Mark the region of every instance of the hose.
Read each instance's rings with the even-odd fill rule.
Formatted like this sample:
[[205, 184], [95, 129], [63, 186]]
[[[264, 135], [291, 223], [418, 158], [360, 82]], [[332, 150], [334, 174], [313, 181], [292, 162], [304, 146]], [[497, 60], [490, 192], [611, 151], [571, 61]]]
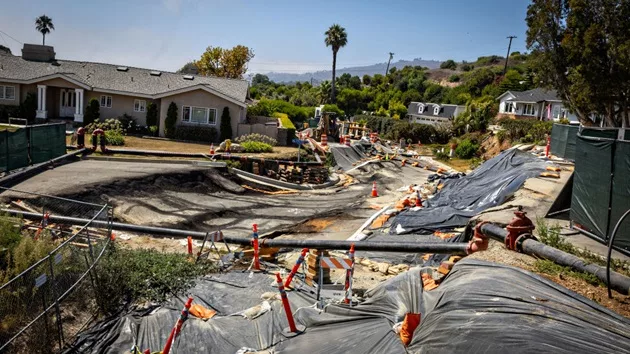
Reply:
[[613, 243], [618, 229], [620, 225], [623, 221], [630, 213], [630, 209], [623, 214], [616, 224], [611, 235], [608, 246], [607, 259], [606, 269], [606, 273], [608, 297], [612, 299], [612, 293], [610, 285], [610, 272], [611, 258]]

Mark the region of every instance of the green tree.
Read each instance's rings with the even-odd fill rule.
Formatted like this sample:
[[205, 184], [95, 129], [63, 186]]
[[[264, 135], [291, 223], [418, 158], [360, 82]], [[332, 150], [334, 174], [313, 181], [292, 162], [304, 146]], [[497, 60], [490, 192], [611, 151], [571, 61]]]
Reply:
[[326, 80], [320, 83], [319, 90], [318, 94], [320, 101], [321, 104], [325, 104], [330, 103], [331, 91], [331, 86], [332, 86], [330, 82]]
[[37, 97], [35, 93], [28, 93], [24, 101], [20, 105], [20, 116], [27, 119], [29, 122], [33, 122], [36, 118], [37, 102]]
[[224, 107], [221, 118], [220, 131], [220, 137], [221, 141], [232, 138], [232, 129], [231, 118], [230, 113], [228, 107]]
[[261, 74], [256, 74], [252, 79], [252, 86], [257, 85], [268, 85], [272, 83], [270, 80], [268, 76]]
[[[146, 115], [146, 123], [148, 127], [157, 127], [159, 123], [158, 120], [158, 112], [157, 105], [153, 102], [149, 102], [147, 106]], [[156, 132], [157, 134], [157, 129]]]
[[630, 2], [626, 0], [593, 1], [585, 0], [534, 0], [528, 7], [526, 21], [528, 26], [526, 43], [531, 52], [529, 59], [537, 75], [536, 82], [541, 82], [544, 86], [556, 89], [563, 101], [578, 117], [583, 124], [591, 124], [591, 114], [603, 116], [607, 126], [617, 126], [630, 123], [630, 20]]
[[366, 75], [363, 75], [362, 79], [362, 83], [365, 85], [369, 86], [371, 83], [371, 77], [369, 75], [365, 74]]
[[347, 43], [347, 34], [345, 28], [344, 28], [337, 24], [333, 24], [325, 33], [326, 36], [325, 41], [326, 46], [332, 48], [333, 56], [332, 72], [331, 91], [331, 102], [335, 104], [335, 88], [336, 66], [337, 54], [340, 48], [344, 47]]
[[254, 56], [253, 51], [247, 47], [242, 45], [238, 45], [230, 49], [209, 46], [201, 56], [200, 60], [194, 62], [198, 70], [201, 75], [209, 75], [228, 78], [242, 79], [247, 70], [247, 65]]
[[100, 119], [100, 104], [98, 100], [94, 98], [89, 101], [85, 112], [83, 124], [85, 126], [97, 121]]
[[37, 31], [41, 33], [43, 37], [43, 41], [42, 44], [45, 45], [45, 36], [53, 30], [55, 30], [55, 28], [51, 18], [45, 15], [40, 15], [42, 16], [37, 17], [35, 22], [36, 28]]
[[165, 121], [164, 125], [164, 133], [167, 138], [174, 138], [176, 131], [176, 126], [178, 114], [178, 109], [177, 105], [173, 102], [171, 102], [168, 107]]
[[451, 59], [450, 59], [441, 63], [440, 66], [441, 69], [446, 69], [455, 70], [457, 69], [457, 65], [455, 61]]
[[502, 92], [509, 91], [507, 90], [521, 91], [523, 86], [520, 82], [524, 82], [523, 76], [517, 71], [513, 69], [509, 69], [506, 73], [504, 77], [500, 82], [499, 86]]
[[189, 61], [191, 62], [186, 63], [183, 67], [178, 70], [177, 69], [177, 73], [184, 74], [198, 75], [199, 71], [194, 61]]

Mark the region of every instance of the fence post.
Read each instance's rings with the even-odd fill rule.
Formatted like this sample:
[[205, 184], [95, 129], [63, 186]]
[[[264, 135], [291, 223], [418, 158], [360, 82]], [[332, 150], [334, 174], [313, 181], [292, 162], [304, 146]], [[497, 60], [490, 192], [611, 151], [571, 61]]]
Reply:
[[7, 172], [7, 174], [10, 170], [10, 160], [9, 137], [9, 133], [8, 129], [4, 131], [5, 139], [6, 145], [5, 143], [6, 149], [5, 147], [6, 159], [6, 165], [5, 172]]
[[63, 335], [63, 328], [61, 320], [61, 315], [56, 287], [56, 282], [54, 274], [54, 270], [53, 255], [49, 253], [49, 261], [51, 277], [51, 284], [52, 292], [54, 299], [56, 314], [56, 322], [58, 330], [59, 348], [62, 349], [64, 340]]

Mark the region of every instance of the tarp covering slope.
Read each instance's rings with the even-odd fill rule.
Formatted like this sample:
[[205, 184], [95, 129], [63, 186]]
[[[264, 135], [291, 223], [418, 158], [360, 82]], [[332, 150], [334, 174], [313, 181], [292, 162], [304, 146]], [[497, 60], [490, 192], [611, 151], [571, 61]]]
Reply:
[[332, 153], [336, 163], [336, 168], [340, 168], [345, 171], [347, 171], [353, 168], [354, 164], [363, 159], [370, 157], [366, 154], [366, 150], [364, 146], [360, 144], [354, 144], [350, 147], [342, 145], [330, 145], [330, 153]]
[[466, 225], [469, 219], [483, 210], [502, 204], [520, 188], [528, 178], [537, 176], [546, 168], [546, 163], [529, 153], [514, 149], [505, 151], [484, 163], [470, 174], [461, 178], [445, 180], [443, 188], [431, 199], [425, 202], [425, 208], [416, 211], [408, 210], [401, 213], [393, 220], [390, 232], [402, 234], [407, 233], [429, 232], [441, 229], [450, 229]]
[[[280, 301], [272, 301], [270, 311], [253, 320], [225, 315], [243, 310], [260, 303], [260, 295], [267, 291], [278, 291], [271, 287], [273, 280], [265, 274], [256, 274], [250, 279], [246, 273], [230, 273], [203, 280], [191, 290], [196, 302], [219, 311], [219, 315], [207, 321], [190, 317], [173, 346], [174, 353], [234, 353], [244, 347], [259, 350], [272, 347], [274, 353], [486, 353], [630, 353], [630, 321], [559, 285], [524, 270], [473, 259], [464, 259], [457, 264], [436, 290], [423, 291], [419, 267], [388, 280], [365, 293], [366, 300], [356, 306], [328, 305], [323, 312], [305, 305], [315, 302], [302, 292], [290, 292], [289, 297], [296, 321], [307, 328], [303, 334], [287, 339], [279, 333], [287, 325]], [[129, 350], [134, 341], [141, 349], [160, 350], [178, 315], [184, 299], [176, 298], [157, 311], [131, 314], [102, 322], [79, 336], [72, 350], [89, 353], [121, 353]], [[406, 313], [421, 313], [421, 319], [409, 347], [405, 348], [392, 327], [403, 320]]]

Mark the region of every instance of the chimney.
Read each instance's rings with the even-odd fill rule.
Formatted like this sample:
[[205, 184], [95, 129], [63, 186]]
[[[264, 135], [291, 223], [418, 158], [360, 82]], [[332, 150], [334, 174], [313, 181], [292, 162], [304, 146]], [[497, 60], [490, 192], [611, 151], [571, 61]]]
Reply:
[[54, 47], [50, 46], [31, 44], [24, 44], [22, 51], [22, 58], [26, 60], [33, 61], [46, 62], [50, 62], [55, 60], [55, 56]]

